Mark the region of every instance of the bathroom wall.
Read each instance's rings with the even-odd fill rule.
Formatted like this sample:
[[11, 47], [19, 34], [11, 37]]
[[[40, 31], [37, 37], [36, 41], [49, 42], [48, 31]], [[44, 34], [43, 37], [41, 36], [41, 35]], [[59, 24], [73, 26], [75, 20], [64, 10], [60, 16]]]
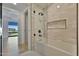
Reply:
[[[76, 18], [77, 20], [76, 15], [77, 17], [76, 12], [76, 4], [53, 4], [48, 8], [47, 12], [48, 10], [48, 21], [47, 19], [48, 22], [57, 21], [64, 19], [66, 19], [66, 24], [65, 28], [61, 28], [61, 26], [57, 28], [50, 28], [52, 29], [48, 28], [48, 32], [47, 30], [48, 34], [48, 43], [53, 49], [53, 47], [57, 49], [58, 52], [59, 51], [61, 52], [59, 53], [63, 52], [67, 54], [68, 55], [76, 55], [77, 53], [75, 52], [77, 52], [76, 48], [77, 44], [76, 46], [76, 39], [77, 41], [76, 37], [76, 33], [77, 35], [76, 30], [76, 25], [77, 27], [76, 22], [77, 22]], [[52, 51], [55, 52], [56, 52], [56, 51], [50, 50], [48, 52]], [[61, 55], [63, 54], [59, 54]]]
[[[20, 21], [19, 22], [19, 29], [20, 27], [19, 32], [20, 30], [19, 35], [19, 47], [20, 45], [22, 49], [26, 51], [33, 49], [31, 47], [31, 4], [28, 4], [28, 8], [26, 5], [26, 9], [25, 7], [24, 11], [20, 12], [19, 15], [20, 13], [19, 17]], [[27, 16], [26, 14], [27, 12]]]
[[[26, 35], [25, 34], [27, 30], [25, 30], [25, 14], [22, 12], [20, 12], [19, 19], [19, 38], [18, 43], [19, 41], [18, 45], [20, 54], [21, 53], [23, 53], [27, 51], [28, 49], [28, 43], [26, 43], [26, 39], [27, 40], [29, 40], [25, 38], [25, 35], [27, 38], [27, 35]], [[26, 23], [26, 25], [27, 25], [27, 24]], [[29, 41], [27, 41], [27, 42], [28, 42]]]
[[[77, 39], [76, 34], [77, 34], [76, 31], [76, 22], [77, 22], [76, 18], [77, 20], [76, 15], [77, 17], [76, 12], [76, 4], [51, 4], [48, 8], [48, 9], [43, 11], [44, 10], [40, 8], [34, 4], [32, 6], [32, 44], [33, 44], [32, 46], [33, 50], [37, 51], [38, 52], [42, 55], [57, 56], [66, 56], [75, 55], [77, 54], [77, 50], [76, 47], [77, 49], [76, 41], [76, 37]], [[43, 26], [40, 26], [39, 21], [39, 16], [37, 15], [40, 11], [41, 10], [44, 12], [46, 12], [44, 13], [48, 15], [45, 15], [43, 21], [44, 19], [45, 25], [47, 25], [47, 26], [45, 26], [47, 28], [44, 28], [48, 31], [45, 31], [45, 35], [46, 34], [43, 40], [44, 40], [44, 42], [39, 40], [38, 31], [39, 28]], [[58, 26], [58, 28], [52, 27], [54, 28], [48, 28], [48, 27], [48, 23], [55, 21], [59, 21], [64, 19], [66, 20], [65, 25], [63, 28], [61, 23], [61, 26]], [[33, 12], [35, 9], [36, 13], [34, 14]], [[36, 36], [33, 35], [35, 32]]]
[[[46, 10], [44, 10], [36, 5], [37, 4], [32, 4], [32, 50], [38, 51], [40, 54], [41, 51], [41, 47], [40, 50], [38, 50], [38, 48], [43, 46], [39, 45], [39, 43], [46, 43], [45, 34], [45, 16], [46, 18], [44, 11]], [[43, 13], [42, 17], [40, 14], [39, 16], [39, 13]], [[39, 33], [39, 30], [41, 30], [41, 33]], [[38, 35], [43, 35], [41, 37]]]
[[20, 30], [19, 28], [20, 33], [19, 31], [19, 36], [20, 40], [19, 38], [19, 44], [24, 44], [25, 36], [24, 37], [25, 31], [24, 33], [25, 29], [25, 25], [23, 24], [25, 24], [24, 19], [25, 21], [24, 14], [25, 13], [20, 13], [19, 18], [20, 22], [19, 20], [19, 26]]

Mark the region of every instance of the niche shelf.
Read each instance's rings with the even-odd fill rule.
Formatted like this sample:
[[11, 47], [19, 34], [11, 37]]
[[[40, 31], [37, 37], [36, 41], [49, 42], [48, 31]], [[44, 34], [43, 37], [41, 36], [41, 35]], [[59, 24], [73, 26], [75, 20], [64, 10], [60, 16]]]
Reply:
[[66, 29], [66, 19], [61, 19], [59, 20], [51, 21], [47, 23], [48, 25], [48, 29]]

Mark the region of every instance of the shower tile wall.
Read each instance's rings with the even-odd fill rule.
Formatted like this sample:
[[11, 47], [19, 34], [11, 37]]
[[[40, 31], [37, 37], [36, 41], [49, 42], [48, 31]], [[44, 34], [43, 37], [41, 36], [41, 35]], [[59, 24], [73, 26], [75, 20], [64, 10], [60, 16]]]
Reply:
[[[45, 21], [44, 16], [45, 15], [41, 16], [40, 17], [39, 13], [43, 13], [44, 14], [43, 10], [35, 4], [32, 4], [32, 49], [42, 54], [43, 54], [42, 50], [43, 52], [43, 48], [41, 44], [41, 43], [45, 43], [44, 30], [44, 25], [45, 27], [44, 23], [44, 19]], [[39, 35], [40, 34], [43, 36], [41, 38]], [[40, 32], [39, 34], [39, 30], [41, 30], [41, 34]], [[35, 33], [35, 37], [34, 35]]]
[[[45, 23], [47, 20], [47, 25], [48, 23], [48, 22], [55, 21], [59, 20], [66, 19], [66, 28], [62, 29], [63, 28], [55, 28], [57, 29], [53, 28], [49, 29], [49, 27], [47, 31], [44, 31], [47, 36], [48, 37], [44, 36], [43, 39], [42, 37], [43, 41], [39, 41], [38, 34], [38, 29], [39, 29], [43, 26], [39, 26], [42, 24], [39, 24], [39, 16], [36, 14], [41, 11], [42, 9], [38, 7], [34, 4], [32, 6], [32, 13], [33, 11], [34, 9], [36, 13], [34, 14], [33, 12], [32, 15], [32, 41], [33, 47], [32, 45], [33, 50], [37, 51], [38, 52], [42, 55], [57, 56], [63, 56], [76, 55], [77, 54], [77, 50], [76, 47], [77, 49], [76, 40], [76, 33], [77, 35], [76, 30], [76, 21], [77, 23], [76, 18], [76, 4], [51, 4], [48, 8], [48, 9], [43, 12], [47, 12], [44, 14], [49, 14], [44, 16], [46, 17], [43, 19]], [[36, 36], [33, 35], [35, 32]], [[58, 9], [57, 6], [57, 5], [59, 5]]]
[[[66, 28], [64, 29], [60, 28], [56, 29], [58, 28], [54, 29], [56, 28], [49, 29], [49, 27], [47, 33], [48, 31], [48, 43], [51, 47], [52, 45], [52, 49], [56, 49], [54, 48], [58, 49], [58, 51], [63, 52], [67, 54], [65, 55], [76, 55], [76, 51], [77, 53], [76, 48], [76, 33], [77, 35], [76, 30], [76, 15], [77, 17], [76, 12], [76, 4], [52, 4], [48, 9], [48, 20], [47, 21], [49, 22], [63, 19], [66, 19]], [[57, 52], [57, 51], [51, 50], [47, 51], [49, 52], [52, 51], [53, 52]], [[61, 6], [59, 7], [61, 8], [57, 8], [57, 5]], [[53, 55], [55, 53], [51, 54]], [[62, 55], [61, 53], [60, 55]]]

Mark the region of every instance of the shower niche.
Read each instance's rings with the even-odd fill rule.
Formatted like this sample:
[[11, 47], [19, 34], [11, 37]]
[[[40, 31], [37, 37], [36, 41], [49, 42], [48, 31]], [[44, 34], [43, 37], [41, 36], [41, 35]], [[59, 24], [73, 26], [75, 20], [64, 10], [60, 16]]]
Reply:
[[59, 20], [51, 21], [47, 23], [48, 25], [48, 29], [66, 29], [66, 19], [61, 19]]

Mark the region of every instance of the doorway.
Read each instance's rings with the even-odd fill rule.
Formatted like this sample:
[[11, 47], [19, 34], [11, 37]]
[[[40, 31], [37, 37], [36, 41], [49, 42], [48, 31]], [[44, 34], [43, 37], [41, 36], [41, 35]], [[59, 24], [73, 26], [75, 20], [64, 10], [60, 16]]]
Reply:
[[8, 21], [8, 47], [10, 55], [17, 55], [18, 51], [19, 51], [18, 48], [18, 22], [13, 20], [14, 21], [9, 20], [11, 21]]
[[18, 23], [19, 18], [18, 17], [18, 13], [15, 13], [17, 12], [12, 10], [12, 9], [5, 7], [2, 8], [3, 10], [2, 14], [3, 12], [2, 16], [3, 20], [3, 35], [2, 39], [3, 37], [2, 44], [2, 54], [3, 56], [7, 55], [5, 56], [9, 55], [12, 56], [20, 54], [17, 52], [19, 52], [18, 45], [18, 36], [19, 38], [18, 34], [19, 30], [18, 32], [19, 21]]

